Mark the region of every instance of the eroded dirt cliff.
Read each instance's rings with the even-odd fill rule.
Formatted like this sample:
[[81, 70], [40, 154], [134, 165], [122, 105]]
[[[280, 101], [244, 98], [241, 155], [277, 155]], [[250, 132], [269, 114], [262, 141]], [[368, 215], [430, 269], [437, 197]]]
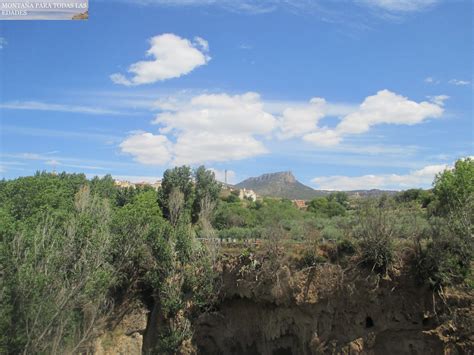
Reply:
[[389, 276], [381, 277], [354, 267], [343, 270], [339, 265], [323, 264], [299, 270], [288, 266], [272, 267], [270, 261], [243, 257], [223, 265], [222, 273], [222, 300], [215, 311], [200, 315], [194, 322], [195, 331], [193, 341], [200, 353], [207, 354], [316, 354], [320, 353], [365, 354], [419, 354], [468, 353], [473, 351], [473, 318], [472, 295], [462, 292], [446, 291], [444, 297], [432, 292], [429, 288], [418, 286], [408, 273], [400, 270]]
[[[181, 346], [179, 353], [188, 354], [414, 354], [471, 354], [474, 349], [474, 323], [473, 294], [466, 290], [445, 290], [442, 294], [434, 292], [426, 286], [419, 286], [410, 275], [410, 270], [402, 267], [382, 277], [354, 265], [344, 268], [338, 265], [326, 263], [304, 268], [296, 268], [292, 262], [275, 262], [265, 257], [241, 256], [223, 260], [220, 265], [221, 284], [219, 301], [210, 311], [190, 317], [193, 333], [192, 339]], [[112, 330], [103, 335], [98, 342], [96, 348], [98, 354], [128, 354], [151, 353], [150, 346], [157, 331], [156, 310], [141, 308], [125, 318]], [[144, 340], [143, 350], [140, 343]]]

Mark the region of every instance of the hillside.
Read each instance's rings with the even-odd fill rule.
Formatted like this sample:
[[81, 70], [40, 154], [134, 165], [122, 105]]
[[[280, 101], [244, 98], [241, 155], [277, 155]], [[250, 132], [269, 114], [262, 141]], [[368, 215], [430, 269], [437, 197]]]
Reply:
[[[285, 172], [268, 173], [259, 176], [249, 178], [235, 185], [238, 188], [251, 189], [261, 196], [276, 197], [291, 199], [296, 199], [309, 200], [315, 197], [329, 194], [332, 191], [322, 190], [316, 190], [299, 182], [289, 170]], [[383, 194], [393, 194], [397, 191], [393, 191], [374, 189], [369, 190], [363, 190], [345, 191], [349, 196], [370, 197], [377, 197]]]
[[293, 174], [288, 171], [284, 172], [280, 172], [264, 174], [257, 177], [252, 177], [245, 180], [236, 185], [236, 187], [254, 190], [258, 195], [265, 196], [278, 197], [292, 199], [302, 199], [306, 200], [327, 194], [327, 191], [317, 191], [297, 181]]

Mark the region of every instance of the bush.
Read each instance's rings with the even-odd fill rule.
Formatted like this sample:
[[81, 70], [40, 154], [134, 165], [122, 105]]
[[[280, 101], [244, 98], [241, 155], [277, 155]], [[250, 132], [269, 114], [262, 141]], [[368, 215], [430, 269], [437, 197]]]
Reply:
[[242, 206], [240, 202], [236, 203], [231, 203], [221, 202], [214, 216], [213, 225], [216, 229], [225, 229], [235, 227], [251, 227], [255, 225], [255, 217], [251, 210]]
[[359, 213], [359, 223], [354, 232], [359, 239], [360, 252], [361, 262], [372, 270], [381, 273], [385, 273], [393, 262], [394, 256], [394, 249], [392, 237], [393, 235], [393, 224], [391, 211], [386, 208], [376, 207], [372, 201], [368, 201]]
[[457, 161], [453, 170], [446, 170], [435, 178], [433, 191], [436, 201], [433, 211], [434, 215], [430, 219], [432, 230], [431, 236], [425, 248], [418, 247], [418, 257], [415, 263], [416, 271], [422, 282], [427, 282], [434, 288], [440, 288], [447, 285], [454, 285], [464, 282], [472, 274], [471, 266], [474, 250], [473, 239], [474, 201], [474, 161], [468, 158]]
[[298, 266], [301, 268], [310, 267], [314, 266], [318, 264], [324, 263], [328, 261], [324, 256], [318, 254], [317, 249], [311, 248], [307, 249], [305, 249], [301, 258], [298, 263]]
[[221, 230], [217, 233], [220, 239], [233, 239], [242, 240], [253, 239], [257, 239], [262, 237], [262, 229], [258, 228], [232, 227], [232, 228]]
[[20, 232], [12, 240], [0, 239], [0, 260], [2, 260], [2, 275], [0, 287], [2, 294], [0, 301], [1, 314], [0, 331], [5, 335], [3, 347], [6, 353], [77, 353], [85, 351], [89, 341], [93, 338], [97, 323], [103, 320], [110, 309], [109, 291], [116, 283], [116, 274], [111, 261], [112, 236], [109, 231], [109, 207], [105, 200], [89, 194], [89, 188], [85, 187], [76, 195], [75, 208], [66, 222], [56, 220], [48, 214], [36, 228]]
[[327, 225], [321, 232], [321, 235], [323, 239], [328, 240], [335, 241], [339, 240], [343, 238], [343, 234], [341, 230], [331, 225]]

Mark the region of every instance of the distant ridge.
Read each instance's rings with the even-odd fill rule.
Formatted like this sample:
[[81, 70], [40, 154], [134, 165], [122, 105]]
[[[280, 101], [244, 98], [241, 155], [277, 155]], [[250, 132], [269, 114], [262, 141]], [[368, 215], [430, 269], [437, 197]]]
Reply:
[[269, 173], [256, 177], [252, 177], [245, 180], [236, 185], [236, 187], [254, 190], [257, 194], [262, 196], [277, 197], [291, 199], [299, 199], [308, 200], [318, 196], [322, 196], [327, 194], [327, 192], [315, 190], [299, 182], [290, 171], [285, 171], [283, 172]]
[[[261, 196], [291, 199], [311, 200], [315, 197], [327, 195], [334, 191], [320, 190], [316, 190], [299, 182], [295, 177], [291, 171], [284, 171], [282, 172], [268, 173], [255, 177], [249, 178], [235, 185], [235, 187], [242, 189], [251, 189]], [[385, 194], [393, 194], [398, 191], [389, 191], [374, 189], [370, 190], [363, 190], [345, 191], [349, 195], [355, 195], [363, 197], [376, 197]]]

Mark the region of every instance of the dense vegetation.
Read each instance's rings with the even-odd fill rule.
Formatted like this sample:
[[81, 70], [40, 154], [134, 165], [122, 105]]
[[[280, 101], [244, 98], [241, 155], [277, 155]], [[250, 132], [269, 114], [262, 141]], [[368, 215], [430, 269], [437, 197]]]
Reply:
[[215, 266], [220, 254], [218, 248], [237, 244], [241, 253], [248, 253], [261, 245], [278, 260], [283, 244], [287, 253], [295, 252], [300, 268], [328, 262], [344, 265], [352, 262], [375, 273], [386, 274], [403, 263], [410, 265], [418, 282], [428, 284], [436, 291], [455, 284], [473, 288], [471, 269], [473, 251], [474, 185], [474, 160], [458, 160], [454, 169], [445, 171], [436, 177], [432, 190], [410, 190], [376, 199], [348, 198], [346, 194], [338, 192], [309, 201], [306, 209], [299, 209], [289, 200], [265, 198], [257, 201], [240, 200], [237, 193], [222, 188], [211, 172], [202, 167], [193, 171], [185, 166], [167, 170], [158, 192], [151, 188], [117, 188], [110, 176], [88, 180], [81, 174], [60, 174], [38, 173], [34, 176], [0, 182], [0, 353], [77, 353], [87, 349], [97, 330], [125, 294], [144, 294], [160, 313], [156, 315], [160, 330], [157, 353], [173, 353], [192, 333], [189, 320], [193, 314], [209, 310], [216, 300], [218, 281]]

